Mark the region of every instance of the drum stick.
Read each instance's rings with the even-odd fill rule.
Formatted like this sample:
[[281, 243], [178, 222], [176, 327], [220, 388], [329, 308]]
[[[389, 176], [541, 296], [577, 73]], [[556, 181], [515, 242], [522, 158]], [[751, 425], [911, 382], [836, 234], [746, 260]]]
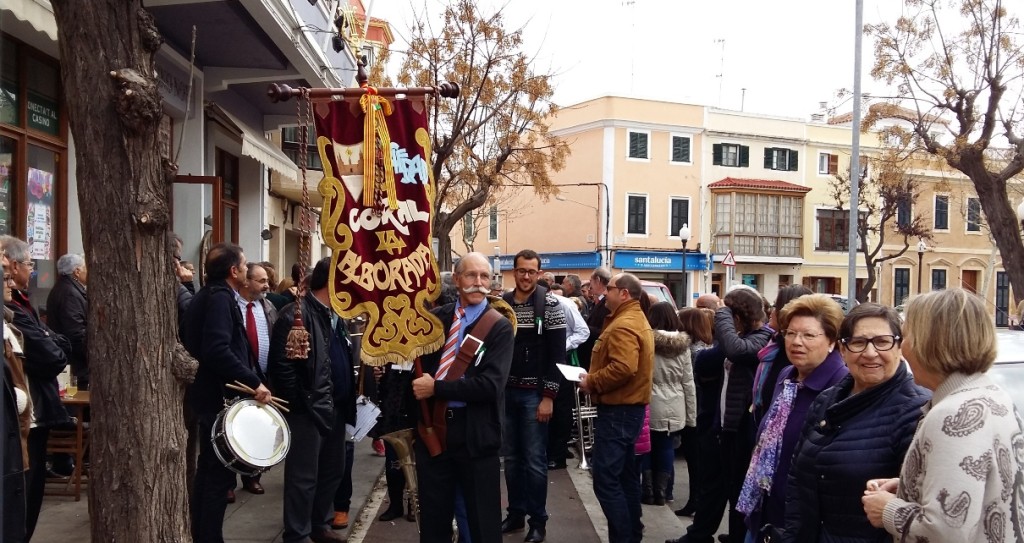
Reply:
[[[255, 390], [240, 382], [236, 380], [234, 386], [227, 384], [228, 387], [238, 391], [246, 392], [250, 394], [255, 395]], [[281, 398], [275, 396], [271, 396], [271, 399], [274, 401], [285, 404], [289, 404], [289, 402]]]
[[[237, 384], [226, 383], [225, 386], [236, 391], [243, 392], [255, 395], [255, 391], [249, 387], [241, 383]], [[280, 402], [287, 404], [288, 402], [282, 399], [278, 398], [272, 396], [269, 403], [280, 410], [290, 414], [290, 410], [279, 403]]]

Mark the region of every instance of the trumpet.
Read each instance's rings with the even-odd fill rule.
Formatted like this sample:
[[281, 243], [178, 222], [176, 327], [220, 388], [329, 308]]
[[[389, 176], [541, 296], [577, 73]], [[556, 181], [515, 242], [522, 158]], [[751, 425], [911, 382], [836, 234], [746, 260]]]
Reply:
[[577, 444], [580, 457], [580, 461], [578, 467], [586, 470], [590, 467], [586, 457], [587, 452], [592, 448], [594, 440], [594, 425], [593, 420], [597, 415], [597, 408], [592, 405], [589, 394], [582, 392], [577, 383], [575, 390], [575, 401], [576, 405], [574, 412], [577, 429]]

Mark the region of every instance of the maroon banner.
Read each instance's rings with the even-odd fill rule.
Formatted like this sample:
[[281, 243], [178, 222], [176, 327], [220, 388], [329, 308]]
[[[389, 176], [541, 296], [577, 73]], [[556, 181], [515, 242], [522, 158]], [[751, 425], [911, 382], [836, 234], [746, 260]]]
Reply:
[[403, 362], [439, 349], [444, 339], [442, 325], [426, 308], [426, 302], [436, 300], [440, 291], [438, 268], [432, 249], [431, 229], [435, 188], [430, 166], [431, 153], [426, 104], [423, 98], [393, 99], [370, 96], [359, 98], [314, 103], [317, 144], [325, 175], [318, 189], [324, 200], [321, 223], [322, 236], [333, 251], [329, 285], [333, 309], [343, 317], [351, 318], [366, 312], [369, 316], [362, 342], [362, 360], [369, 365], [381, 365], [387, 362]]

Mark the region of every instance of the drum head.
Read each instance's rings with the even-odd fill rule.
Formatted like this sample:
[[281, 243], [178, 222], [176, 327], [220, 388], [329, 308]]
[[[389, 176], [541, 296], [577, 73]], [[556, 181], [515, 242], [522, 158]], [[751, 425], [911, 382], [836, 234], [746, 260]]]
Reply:
[[264, 468], [275, 465], [284, 459], [288, 451], [290, 443], [290, 433], [287, 423], [279, 411], [272, 406], [260, 404], [254, 400], [246, 399], [238, 402], [231, 406], [225, 416], [224, 428], [227, 438], [232, 449], [242, 461], [254, 466]]

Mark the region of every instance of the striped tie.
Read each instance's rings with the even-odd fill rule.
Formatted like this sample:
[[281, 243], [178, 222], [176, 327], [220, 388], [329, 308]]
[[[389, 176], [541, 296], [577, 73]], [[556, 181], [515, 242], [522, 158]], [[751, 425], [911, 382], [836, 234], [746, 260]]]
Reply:
[[458, 349], [458, 341], [462, 318], [465, 316], [465, 308], [459, 307], [454, 315], [454, 319], [447, 337], [438, 371], [437, 370], [436, 380], [444, 380], [444, 379], [455, 360]]

